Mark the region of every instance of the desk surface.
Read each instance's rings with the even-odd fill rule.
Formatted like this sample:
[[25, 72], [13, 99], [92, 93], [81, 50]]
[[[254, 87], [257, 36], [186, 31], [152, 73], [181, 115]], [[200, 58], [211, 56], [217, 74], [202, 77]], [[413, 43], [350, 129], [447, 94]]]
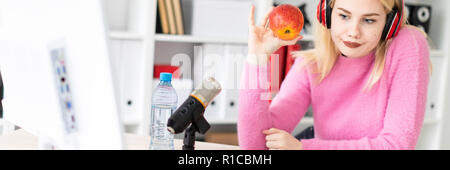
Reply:
[[[34, 150], [38, 149], [38, 137], [31, 134], [22, 129], [21, 129], [5, 135], [0, 136], [0, 149], [15, 150]], [[133, 150], [148, 150], [148, 145], [150, 142], [150, 136], [143, 136], [131, 134], [125, 134], [126, 149]], [[195, 148], [196, 146], [196, 150], [237, 150], [241, 149], [238, 146], [219, 144], [203, 142], [196, 141]], [[175, 149], [180, 151], [184, 140], [176, 139], [174, 141]]]

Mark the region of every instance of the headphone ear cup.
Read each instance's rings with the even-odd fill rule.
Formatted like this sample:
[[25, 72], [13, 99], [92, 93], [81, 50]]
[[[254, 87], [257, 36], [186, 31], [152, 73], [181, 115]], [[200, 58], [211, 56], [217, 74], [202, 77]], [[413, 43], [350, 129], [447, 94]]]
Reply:
[[400, 14], [398, 14], [396, 19], [394, 23], [393, 22], [393, 27], [395, 28], [392, 33], [392, 36], [389, 38], [392, 38], [396, 36], [397, 36], [398, 32], [399, 32], [401, 23], [402, 17]]
[[321, 23], [320, 16], [320, 11], [321, 3], [320, 1], [317, 7], [316, 13], [316, 17], [319, 23]]
[[325, 0], [320, 0], [320, 1], [317, 7], [317, 19], [319, 23], [325, 26], [323, 22], [321, 21], [323, 21], [322, 17], [323, 7], [322, 8], [323, 2]]
[[329, 5], [330, 0], [321, 0], [319, 4], [318, 3], [317, 12], [317, 18], [319, 22], [320, 23], [325, 27], [329, 29], [331, 28], [331, 15], [332, 9]]
[[395, 8], [387, 15], [386, 24], [382, 34], [382, 40], [388, 40], [394, 37], [398, 34], [404, 16], [403, 15], [403, 11], [405, 7], [404, 2], [405, 1], [401, 0], [402, 5], [401, 9]]
[[388, 37], [388, 35], [391, 31], [391, 29], [396, 29], [394, 28], [393, 27], [393, 23], [395, 19], [396, 15], [397, 14], [393, 11], [389, 13], [386, 18], [386, 22], [381, 38], [381, 40], [387, 40], [391, 37]]
[[326, 26], [329, 30], [331, 27], [331, 19], [332, 9], [329, 3], [329, 0], [325, 0], [327, 1], [325, 12], [326, 12], [325, 15]]

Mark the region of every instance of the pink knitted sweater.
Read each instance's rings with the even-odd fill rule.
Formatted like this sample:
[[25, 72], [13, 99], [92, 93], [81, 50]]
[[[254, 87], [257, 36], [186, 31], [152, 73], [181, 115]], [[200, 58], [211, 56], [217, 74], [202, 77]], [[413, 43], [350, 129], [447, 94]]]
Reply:
[[309, 68], [300, 66], [301, 57], [297, 58], [294, 65], [283, 82], [279, 92], [270, 104], [268, 100], [264, 99], [268, 92], [268, 88], [262, 87], [268, 79], [269, 71], [267, 66], [258, 66], [245, 63], [241, 84], [239, 98], [238, 136], [241, 149], [267, 149], [265, 145], [265, 136], [261, 131], [274, 127], [291, 133], [303, 117], [309, 105], [312, 106], [314, 119], [315, 139], [301, 140], [305, 150], [330, 149], [414, 149], [423, 123], [429, 74], [429, 51], [426, 39], [420, 32], [412, 28], [404, 27], [393, 40], [387, 51], [384, 70], [380, 80], [368, 91], [362, 91], [373, 68], [375, 56], [373, 51], [370, 55], [359, 58], [347, 58], [343, 56], [339, 56], [329, 75], [319, 84], [313, 82], [314, 77]]

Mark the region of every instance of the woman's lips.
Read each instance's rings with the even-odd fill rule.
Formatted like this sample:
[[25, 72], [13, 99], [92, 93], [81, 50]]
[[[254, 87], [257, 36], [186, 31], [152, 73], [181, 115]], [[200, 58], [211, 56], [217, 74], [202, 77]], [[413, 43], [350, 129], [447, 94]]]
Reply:
[[361, 44], [348, 41], [344, 41], [344, 43], [347, 47], [352, 48], [359, 48], [357, 47], [361, 46]]

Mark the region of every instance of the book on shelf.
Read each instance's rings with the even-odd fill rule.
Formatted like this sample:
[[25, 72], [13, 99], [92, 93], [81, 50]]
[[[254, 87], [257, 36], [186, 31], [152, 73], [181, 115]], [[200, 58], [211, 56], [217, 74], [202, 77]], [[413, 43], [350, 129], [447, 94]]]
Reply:
[[172, 0], [165, 0], [166, 9], [168, 18], [169, 28], [169, 33], [172, 34], [176, 34], [176, 27], [174, 12], [172, 2]]
[[184, 8], [183, 3], [182, 5], [182, 0], [158, 0], [158, 5], [157, 7], [158, 9], [156, 27], [156, 33], [170, 34], [185, 35], [184, 24], [183, 12], [182, 8]]
[[159, 10], [160, 12], [159, 4], [158, 2], [157, 8], [156, 17], [155, 32], [158, 34], [163, 33], [162, 30], [160, 15]]
[[[155, 30], [162, 30], [162, 32], [161, 33], [168, 34], [169, 32], [168, 20], [167, 15], [167, 11], [166, 7], [165, 0], [158, 0], [158, 4], [157, 8], [158, 8], [157, 20], [159, 19], [160, 22], [157, 22], [157, 29]], [[157, 33], [160, 33], [160, 32], [157, 31]], [[161, 24], [158, 24], [159, 23]]]
[[176, 26], [176, 30], [178, 35], [182, 35], [184, 34], [183, 21], [181, 4], [181, 0], [172, 0], [173, 4], [172, 2], [174, 13]]

